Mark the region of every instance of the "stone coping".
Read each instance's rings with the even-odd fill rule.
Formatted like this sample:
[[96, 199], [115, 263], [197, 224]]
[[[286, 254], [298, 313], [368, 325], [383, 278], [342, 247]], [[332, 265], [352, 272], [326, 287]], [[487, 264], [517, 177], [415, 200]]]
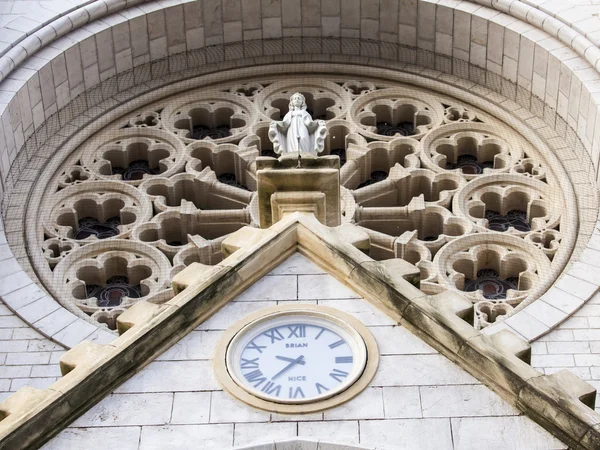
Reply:
[[579, 12], [576, 7], [565, 2], [555, 2], [549, 1], [542, 3], [530, 0], [470, 0], [474, 3], [500, 11], [544, 31], [575, 51], [597, 70], [600, 70], [600, 23], [600, 19], [583, 12]]
[[[550, 331], [580, 308], [597, 290], [600, 280], [595, 274], [597, 262], [593, 258], [598, 247], [598, 241], [593, 234], [579, 261], [575, 262], [566, 276], [529, 307], [522, 309], [506, 321], [487, 328], [483, 333], [492, 333], [505, 328], [521, 336], [528, 341], [533, 341]], [[113, 339], [111, 333], [90, 323], [77, 311], [69, 311], [39, 289], [24, 271], [20, 269], [0, 280], [0, 294], [8, 305], [24, 320], [46, 336], [69, 348], [84, 339], [105, 343]], [[499, 118], [514, 126], [523, 122], [524, 109], [499, 94], [494, 94], [493, 99], [500, 107], [490, 105], [486, 98], [490, 90], [478, 85], [463, 86], [460, 80], [428, 69], [407, 65], [401, 67], [407, 72], [400, 72], [398, 66], [389, 62], [355, 57], [350, 60], [355, 63], [370, 63], [371, 69], [365, 70], [365, 75], [377, 75], [421, 86], [451, 95], [494, 113]], [[118, 93], [86, 111], [79, 110], [79, 114], [70, 113], [72, 128], [67, 121], [63, 126], [67, 128], [85, 130], [84, 124], [89, 122], [92, 133], [107, 122], [103, 119], [99, 124], [95, 119], [110, 111], [110, 120], [151, 100], [139, 96], [145, 92], [152, 92], [152, 96], [157, 99], [176, 91], [188, 89], [196, 84], [192, 79], [175, 84], [176, 78], [172, 75], [167, 78], [140, 84]], [[225, 72], [226, 65], [215, 64], [203, 66], [203, 71], [209, 73], [202, 82], [209, 83], [229, 77], [249, 76], [265, 72], [261, 67], [243, 68], [242, 61], [237, 61], [238, 69]], [[50, 143], [38, 140], [36, 146], [51, 154], [58, 150], [69, 151], [69, 136], [65, 136]], [[318, 64], [314, 57], [315, 62], [309, 66], [315, 71], [346, 70], [333, 68], [328, 64]], [[34, 305], [23, 304], [22, 295], [31, 293], [36, 296]], [[533, 136], [536, 132], [542, 135], [545, 128], [540, 128], [532, 116], [525, 124], [535, 124], [539, 128], [527, 134]], [[290, 58], [272, 57], [265, 61], [273, 64], [286, 62]], [[41, 308], [48, 310], [48, 315], [41, 318], [32, 312]], [[184, 71], [178, 74], [183, 80], [194, 72]], [[594, 220], [580, 229], [596, 224], [596, 211], [594, 211]], [[299, 63], [288, 70], [302, 70], [303, 66]], [[256, 57], [247, 61], [251, 66], [257, 63]], [[127, 100], [140, 98], [132, 105], [127, 105]], [[591, 288], [581, 290], [577, 282]], [[13, 207], [5, 204], [4, 214]], [[121, 107], [114, 109], [118, 103], [126, 103]], [[22, 210], [22, 206], [19, 201], [15, 207]], [[21, 254], [21, 248], [12, 248]], [[110, 79], [102, 84], [110, 85]], [[566, 148], [559, 150], [564, 154]], [[58, 123], [58, 116], [53, 119]], [[538, 140], [540, 146], [544, 141]], [[21, 190], [17, 185], [16, 192]]]
[[125, 380], [293, 253], [299, 251], [322, 267], [469, 373], [477, 378], [573, 449], [596, 449], [600, 444], [600, 415], [594, 412], [595, 389], [568, 371], [562, 371], [547, 377], [529, 366], [530, 347], [523, 341], [505, 329], [491, 336], [483, 335], [465, 321], [472, 312], [471, 303], [459, 295], [448, 292], [431, 296], [423, 294], [418, 288], [418, 269], [402, 260], [374, 261], [363, 253], [369, 236], [351, 224], [329, 229], [311, 215], [294, 213], [268, 229], [243, 228], [223, 241], [223, 253], [229, 256], [215, 267], [196, 263], [178, 275], [172, 284], [177, 296], [163, 304], [138, 303], [118, 318], [120, 338], [105, 346], [84, 341], [61, 357], [62, 378], [45, 390], [23, 388], [0, 404], [0, 440], [5, 448], [18, 449], [36, 446], [46, 441]]

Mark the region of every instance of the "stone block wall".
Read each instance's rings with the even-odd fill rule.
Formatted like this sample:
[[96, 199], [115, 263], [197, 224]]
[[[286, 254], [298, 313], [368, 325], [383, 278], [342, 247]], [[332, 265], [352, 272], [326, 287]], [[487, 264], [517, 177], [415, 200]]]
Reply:
[[[297, 437], [313, 442], [301, 447], [274, 447], [318, 450], [317, 442], [328, 441], [347, 449], [355, 445], [370, 449], [387, 450], [407, 449], [472, 450], [483, 448], [493, 450], [514, 449], [567, 449], [564, 445], [488, 388], [412, 334], [301, 254], [295, 253], [115, 390], [45, 445], [43, 450], [57, 450], [69, 446], [90, 449], [103, 447], [110, 430], [119, 436], [119, 447], [124, 450], [151, 450], [171, 446], [181, 449], [225, 449], [256, 445], [255, 449], [275, 449], [267, 443]], [[252, 312], [274, 305], [296, 305], [305, 303], [335, 308], [359, 319], [375, 337], [381, 356], [377, 373], [366, 389], [348, 402], [321, 412], [306, 414], [281, 414], [250, 407], [223, 390], [214, 374], [215, 347], [228, 328]], [[484, 427], [487, 433], [476, 433]]]

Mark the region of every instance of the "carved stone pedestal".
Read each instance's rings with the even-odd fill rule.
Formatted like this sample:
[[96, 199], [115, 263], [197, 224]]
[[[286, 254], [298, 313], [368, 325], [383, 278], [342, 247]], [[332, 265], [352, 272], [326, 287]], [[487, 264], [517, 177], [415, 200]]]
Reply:
[[311, 154], [302, 152], [298, 159], [298, 153], [286, 154], [278, 159], [257, 157], [258, 211], [261, 228], [267, 228], [280, 220], [285, 216], [296, 211], [313, 212], [320, 222], [328, 226], [337, 226], [341, 223], [339, 159], [337, 156], [329, 156], [317, 157]]

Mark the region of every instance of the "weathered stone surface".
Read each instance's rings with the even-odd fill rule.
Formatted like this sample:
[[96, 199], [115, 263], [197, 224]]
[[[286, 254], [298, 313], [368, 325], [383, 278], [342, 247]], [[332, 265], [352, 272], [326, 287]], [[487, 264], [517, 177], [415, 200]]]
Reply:
[[363, 230], [357, 227], [350, 224], [342, 224], [334, 229], [335, 232], [340, 233], [343, 240], [357, 248], [363, 252], [368, 253], [370, 246], [370, 238], [368, 234]]
[[73, 370], [79, 367], [92, 366], [102, 359], [113, 348], [87, 341], [84, 341], [64, 354], [60, 359], [60, 366], [62, 374], [66, 375]]
[[149, 321], [167, 307], [143, 301], [135, 304], [117, 318], [117, 329], [120, 335], [122, 334], [137, 324], [145, 323]]
[[[133, 369], [151, 358], [168, 343], [173, 342], [195, 323], [206, 319], [240, 292], [238, 272], [248, 262], [256, 261], [273, 250], [273, 243], [282, 238], [292, 248], [302, 249], [312, 257], [326, 256], [317, 260], [325, 267], [332, 267], [331, 261], [341, 261], [341, 272], [335, 273], [351, 285], [360, 285], [360, 279], [351, 277], [352, 271], [363, 271], [369, 282], [364, 290], [372, 302], [377, 303], [377, 293], [385, 291], [398, 296], [405, 290], [409, 291], [402, 321], [445, 355], [489, 384], [547, 426], [556, 426], [569, 442], [582, 439], [598, 417], [594, 412], [583, 413], [583, 403], [564, 392], [555, 381], [550, 382], [509, 352], [501, 353], [496, 349], [493, 339], [476, 331], [458, 315], [464, 316], [465, 307], [458, 301], [444, 302], [444, 295], [431, 296], [415, 296], [415, 287], [403, 278], [403, 274], [383, 276], [390, 266], [377, 265], [352, 245], [343, 242], [315, 219], [297, 213], [286, 218], [250, 243], [251, 252], [242, 244], [230, 260], [218, 266], [208, 279], [187, 288], [168, 303], [170, 307], [152, 321], [134, 326], [109, 346], [99, 347], [83, 345], [80, 351], [84, 356], [79, 360], [75, 351], [66, 358], [65, 365], [71, 372], [54, 386], [66, 398], [61, 407], [51, 411], [55, 420], [65, 420], [77, 413], [68, 405], [89, 404], [92, 386], [97, 399]], [[398, 376], [408, 386], [424, 386], [437, 383], [456, 384], [475, 384], [475, 380], [440, 354], [382, 356], [379, 370], [373, 382], [372, 394], [379, 393], [383, 408], [383, 389], [398, 387]], [[190, 366], [181, 372], [179, 361], [155, 361], [119, 388], [118, 393], [142, 393], [170, 391], [219, 390], [216, 381], [205, 377], [210, 372], [209, 361], [189, 361]], [[365, 422], [366, 435], [376, 440], [382, 438], [381, 426], [386, 429], [385, 439], [393, 438], [399, 442], [408, 442], [389, 427], [393, 421], [378, 422], [375, 410]], [[244, 288], [281, 259], [275, 258], [262, 265], [254, 265], [244, 278]], [[27, 426], [38, 426], [38, 431], [29, 440], [43, 439], [44, 427], [39, 427], [35, 419], [50, 416], [37, 413], [34, 406]], [[396, 430], [406, 429], [409, 434], [420, 427], [398, 418]], [[442, 427], [432, 443], [441, 448], [446, 448], [446, 434]], [[536, 390], [547, 391], [542, 401], [535, 402], [527, 397]], [[439, 426], [438, 419], [422, 419], [428, 426]], [[560, 411], [551, 418], [548, 414], [548, 404]], [[583, 386], [576, 392], [588, 398], [590, 394]], [[231, 305], [254, 305], [261, 302], [232, 302]], [[156, 428], [155, 432], [164, 437], [167, 428]], [[360, 415], [368, 412], [349, 404]], [[360, 300], [330, 300], [344, 303]], [[392, 325], [392, 320], [379, 325]], [[301, 277], [322, 276], [306, 274]], [[445, 367], [436, 369], [436, 363]]]
[[278, 222], [282, 218], [295, 212], [301, 212], [314, 214], [317, 219], [323, 223], [327, 223], [327, 219], [326, 215], [327, 209], [326, 196], [323, 192], [298, 191], [292, 192], [274, 192], [270, 198], [272, 219], [274, 223]]
[[209, 266], [199, 263], [194, 262], [173, 277], [172, 286], [175, 294], [177, 295], [190, 285], [198, 285], [203, 281], [208, 279], [215, 273], [215, 269], [213, 266]]
[[[277, 222], [276, 218], [282, 218], [282, 213], [278, 210], [284, 198], [287, 204], [294, 199], [289, 197], [293, 193], [296, 205], [306, 205], [297, 211], [313, 211], [322, 222], [329, 226], [336, 226], [341, 224], [339, 173], [339, 168], [307, 168], [303, 167], [293, 169], [273, 168], [257, 169], [258, 199], [258, 209], [261, 228], [267, 228]], [[285, 193], [284, 197], [271, 197], [277, 193]]]
[[41, 400], [48, 395], [48, 391], [28, 387], [24, 387], [1, 403], [0, 404], [0, 413], [2, 417], [2, 421], [11, 416], [12, 416], [11, 421], [15, 419], [20, 414], [22, 414], [35, 405]]
[[526, 363], [531, 365], [531, 346], [525, 341], [508, 330], [501, 330], [496, 333], [490, 335], [491, 340], [499, 351], [514, 355]]
[[595, 389], [570, 372], [565, 370], [551, 375], [531, 378], [520, 392], [517, 406], [532, 416], [537, 416], [537, 420], [541, 420], [567, 443], [574, 446], [581, 441], [591, 428], [600, 424], [600, 416], [594, 411], [593, 407], [595, 400]]
[[222, 250], [225, 256], [231, 255], [242, 247], [246, 247], [247, 248], [252, 245], [262, 241], [269, 237], [274, 237], [273, 233], [266, 230], [250, 227], [244, 227], [226, 238], [221, 245]]

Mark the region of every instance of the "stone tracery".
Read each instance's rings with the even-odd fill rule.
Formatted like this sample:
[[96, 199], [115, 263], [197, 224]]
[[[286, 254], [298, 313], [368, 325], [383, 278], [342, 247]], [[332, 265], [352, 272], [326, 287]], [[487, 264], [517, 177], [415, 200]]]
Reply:
[[340, 155], [343, 222], [356, 223], [371, 235], [371, 257], [376, 259], [403, 258], [421, 269], [421, 289], [430, 294], [449, 288], [461, 293], [474, 302], [475, 326], [480, 328], [503, 318], [526, 299], [543, 290], [552, 280], [555, 254], [569, 251], [561, 246], [564, 197], [547, 162], [531, 144], [488, 115], [450, 98], [441, 99], [419, 89], [366, 80], [330, 80], [314, 76], [295, 80], [250, 80], [174, 96], [144, 107], [117, 120], [80, 146], [54, 181], [43, 214], [43, 230], [39, 244], [47, 266], [37, 268], [60, 301], [75, 305], [94, 319], [112, 326], [118, 314], [140, 298], [167, 299], [168, 279], [193, 261], [216, 265], [221, 259], [220, 242], [230, 233], [245, 225], [258, 226], [255, 204], [257, 156], [275, 156], [267, 135], [269, 120], [280, 120], [287, 112], [290, 94], [297, 91], [303, 94], [313, 118], [325, 119], [328, 131], [323, 153]]

